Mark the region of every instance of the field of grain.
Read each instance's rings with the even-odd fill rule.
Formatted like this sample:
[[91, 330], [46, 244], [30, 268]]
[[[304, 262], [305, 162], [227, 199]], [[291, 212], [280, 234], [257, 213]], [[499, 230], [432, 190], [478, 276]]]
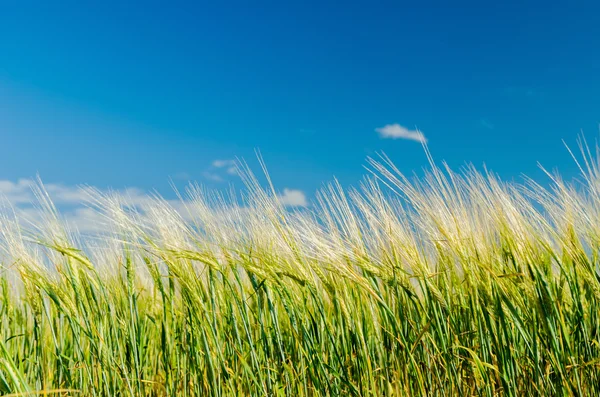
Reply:
[[90, 191], [91, 204], [110, 228], [110, 233], [84, 239], [66, 230], [42, 187], [37, 192], [43, 221], [31, 225], [22, 221], [7, 206], [0, 220], [2, 271], [0, 291], [0, 391], [3, 395], [144, 396], [456, 396], [600, 395], [600, 163], [584, 144], [575, 158], [582, 171], [576, 181], [566, 183], [553, 173], [544, 181], [504, 182], [492, 174], [468, 167], [458, 173], [433, 163], [421, 178], [403, 176], [386, 157], [368, 161], [369, 174], [359, 188], [345, 190], [337, 182], [325, 187], [307, 208], [291, 210], [282, 206], [274, 189], [261, 187], [248, 168], [239, 166], [247, 186], [241, 195], [212, 193], [191, 185], [178, 206], [154, 196], [143, 210], [130, 206], [122, 197]]

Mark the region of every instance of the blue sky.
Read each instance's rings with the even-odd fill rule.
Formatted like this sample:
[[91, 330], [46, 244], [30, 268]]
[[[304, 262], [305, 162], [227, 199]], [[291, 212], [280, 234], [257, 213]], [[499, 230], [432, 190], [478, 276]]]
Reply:
[[[0, 182], [41, 175], [43, 181], [67, 187], [79, 184], [119, 188], [157, 189], [168, 196], [170, 176], [179, 183], [189, 178], [219, 189], [238, 178], [212, 163], [241, 157], [256, 165], [254, 150], [261, 150], [277, 187], [300, 190], [309, 195], [335, 175], [344, 184], [356, 184], [364, 173], [365, 157], [384, 150], [407, 173], [427, 165], [419, 143], [413, 139], [390, 139], [376, 129], [397, 123], [409, 132], [417, 127], [424, 134], [435, 157], [457, 167], [467, 162], [487, 166], [505, 178], [518, 178], [522, 172], [539, 178], [538, 161], [550, 168], [557, 166], [568, 176], [576, 170], [560, 140], [573, 143], [582, 129], [591, 140], [597, 136], [600, 117], [600, 2], [515, 1], [501, 2], [338, 2], [318, 1], [236, 2], [105, 2], [95, 5], [59, 1], [51, 2], [0, 1]], [[395, 127], [381, 131], [396, 134], [405, 130]]]

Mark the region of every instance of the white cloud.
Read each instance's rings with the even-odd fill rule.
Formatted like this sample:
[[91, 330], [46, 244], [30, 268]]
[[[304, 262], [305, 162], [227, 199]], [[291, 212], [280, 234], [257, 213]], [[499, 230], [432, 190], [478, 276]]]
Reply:
[[422, 132], [417, 129], [411, 130], [396, 123], [397, 124], [389, 124], [383, 127], [377, 128], [374, 130], [379, 133], [380, 137], [388, 139], [401, 139], [412, 140], [423, 143], [427, 143], [427, 140]]
[[[238, 171], [237, 162], [231, 159], [217, 159], [212, 162], [212, 167], [218, 169], [224, 170], [227, 174], [234, 175], [238, 175]], [[218, 181], [214, 176], [219, 176], [213, 172], [211, 177], [205, 173], [205, 177], [214, 181]], [[220, 179], [223, 180], [223, 178]]]
[[237, 164], [235, 160], [216, 160], [212, 162], [212, 166], [216, 168], [224, 168], [228, 170], [232, 169], [233, 167], [235, 170], [236, 164]]
[[28, 179], [20, 179], [16, 182], [5, 180], [0, 181], [0, 196], [4, 196], [8, 201], [14, 205], [29, 203], [33, 202], [33, 193], [31, 189], [33, 185], [33, 181]]
[[279, 196], [279, 200], [283, 205], [293, 207], [306, 207], [308, 204], [306, 196], [304, 192], [300, 190], [291, 189], [285, 188], [282, 195]]
[[44, 184], [45, 189], [55, 203], [81, 203], [89, 198], [88, 189], [84, 187], [72, 186], [67, 186], [56, 184]]
[[[26, 204], [30, 204], [37, 201], [35, 197], [33, 189], [37, 184], [33, 179], [20, 179], [16, 182], [5, 180], [0, 180], [0, 196], [5, 198], [14, 205]], [[89, 197], [84, 187], [72, 186], [67, 186], [60, 184], [51, 184], [44, 184], [45, 189], [55, 203], [59, 204], [80, 203]]]
[[207, 171], [206, 171], [202, 173], [202, 176], [206, 179], [215, 182], [223, 182], [224, 180], [223, 178], [215, 173]]
[[[101, 196], [107, 195], [114, 198], [125, 205], [139, 210], [142, 214], [153, 208], [153, 197], [137, 187], [118, 190], [102, 190], [91, 187], [70, 186], [61, 184], [50, 183], [42, 185], [43, 187], [59, 210], [61, 218], [70, 230], [76, 230], [85, 234], [95, 234], [108, 231], [111, 227], [110, 222], [100, 213], [92, 208], [97, 199], [102, 202]], [[16, 181], [0, 180], [0, 208], [3, 203], [9, 203], [17, 216], [31, 225], [40, 225], [45, 223], [43, 213], [38, 207], [39, 202], [34, 194], [34, 190], [38, 185], [34, 179], [20, 179]], [[290, 207], [306, 207], [308, 203], [305, 193], [301, 190], [285, 188], [278, 198], [283, 205]], [[185, 205], [190, 202], [183, 202], [179, 200], [167, 200], [166, 202], [173, 208], [185, 219], [190, 219]], [[214, 178], [218, 181], [223, 179], [218, 175], [208, 173], [203, 176], [210, 178]]]
[[[107, 230], [106, 222], [99, 213], [86, 206], [86, 204], [92, 202], [97, 194], [107, 193], [88, 186], [70, 186], [53, 183], [43, 184], [43, 188], [53, 202], [60, 210], [60, 215], [68, 227], [86, 233]], [[8, 180], [0, 180], [0, 202], [10, 204], [17, 215], [27, 222], [35, 224], [43, 222], [42, 213], [38, 207], [40, 203], [34, 192], [38, 186], [38, 182], [32, 179], [20, 179], [15, 182]], [[109, 192], [118, 196], [129, 205], [139, 208], [143, 208], [151, 202], [151, 197], [141, 190], [136, 188], [129, 188], [121, 190]]]
[[212, 166], [216, 168], [223, 168], [234, 167], [236, 164], [235, 160], [231, 160], [227, 159], [229, 160], [215, 160], [212, 162]]
[[[69, 230], [77, 231], [86, 234], [104, 232], [110, 229], [107, 221], [99, 212], [87, 207], [81, 205], [73, 209], [62, 209], [60, 212], [60, 217]], [[24, 222], [24, 225], [28, 225], [39, 226], [44, 224], [47, 220], [44, 216], [44, 212], [37, 208], [29, 206], [14, 206], [12, 209], [17, 218]], [[6, 209], [2, 209], [4, 212]]]

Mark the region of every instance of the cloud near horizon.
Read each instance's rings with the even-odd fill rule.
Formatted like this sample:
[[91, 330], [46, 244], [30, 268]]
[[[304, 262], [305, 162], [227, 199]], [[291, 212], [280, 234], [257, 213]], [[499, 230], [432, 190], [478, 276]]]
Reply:
[[21, 178], [15, 182], [10, 180], [0, 180], [0, 202], [4, 205], [8, 204], [14, 213], [27, 222], [34, 223], [41, 221], [40, 201], [36, 194], [36, 189], [42, 186], [54, 205], [58, 207], [60, 216], [68, 227], [83, 233], [93, 233], [107, 230], [106, 222], [98, 212], [88, 206], [97, 192], [108, 193], [119, 196], [130, 205], [142, 209], [152, 202], [151, 196], [137, 188], [128, 188], [120, 190], [102, 190], [89, 186], [72, 186], [54, 183], [40, 185], [41, 181], [25, 178]]
[[381, 138], [388, 139], [400, 139], [411, 140], [423, 143], [427, 143], [427, 140], [423, 133], [417, 129], [413, 130], [409, 130], [409, 129], [396, 123], [383, 126], [385, 127], [376, 128], [375, 131], [379, 134]]
[[[139, 188], [129, 188], [118, 190], [103, 190], [88, 186], [72, 186], [54, 183], [43, 184], [43, 188], [54, 204], [58, 207], [60, 217], [71, 230], [76, 230], [84, 234], [104, 232], [110, 229], [109, 225], [100, 213], [90, 207], [89, 203], [99, 194], [110, 193], [111, 196], [116, 196], [128, 206], [132, 206], [144, 212], [152, 207], [153, 197]], [[35, 193], [36, 188], [40, 187], [39, 182], [33, 179], [22, 178], [16, 181], [6, 180], [0, 180], [0, 207], [4, 206], [0, 211], [14, 211], [18, 217], [30, 223], [43, 222], [42, 215], [38, 207], [40, 203]], [[286, 207], [308, 207], [308, 201], [304, 192], [297, 189], [284, 188], [282, 194], [278, 195], [279, 202]], [[176, 199], [164, 200], [175, 209], [184, 219], [189, 217], [186, 206], [189, 202]]]

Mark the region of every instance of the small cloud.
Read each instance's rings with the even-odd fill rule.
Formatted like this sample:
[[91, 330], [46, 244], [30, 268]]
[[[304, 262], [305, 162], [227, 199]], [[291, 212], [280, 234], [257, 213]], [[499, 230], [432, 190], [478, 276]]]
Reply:
[[206, 171], [202, 173], [202, 176], [206, 179], [215, 182], [223, 182], [224, 180], [223, 178], [215, 173], [207, 171]]
[[283, 194], [279, 196], [279, 200], [283, 205], [293, 207], [307, 207], [308, 203], [305, 193], [303, 191], [299, 190], [284, 188]]
[[417, 129], [413, 130], [410, 130], [396, 123], [397, 124], [389, 124], [385, 126], [380, 128], [376, 128], [375, 131], [379, 133], [380, 137], [386, 139], [401, 139], [412, 140], [423, 143], [427, 143], [427, 140], [422, 132]]
[[212, 162], [212, 166], [216, 168], [224, 168], [228, 167], [235, 166], [236, 163], [235, 160], [215, 160]]
[[492, 130], [494, 129], [494, 125], [492, 123], [485, 119], [480, 119], [480, 125], [485, 128]]
[[227, 174], [234, 175], [238, 175], [238, 172], [237, 163], [235, 160], [231, 160], [227, 159], [228, 160], [214, 160], [212, 163], [212, 167], [220, 169], [224, 169]]

